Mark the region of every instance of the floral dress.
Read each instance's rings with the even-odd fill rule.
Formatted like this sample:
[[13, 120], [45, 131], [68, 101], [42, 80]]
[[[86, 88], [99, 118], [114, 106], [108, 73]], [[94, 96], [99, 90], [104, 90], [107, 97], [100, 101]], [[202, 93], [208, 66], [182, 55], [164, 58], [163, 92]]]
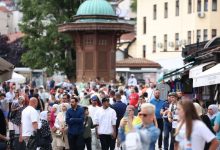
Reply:
[[45, 120], [41, 120], [42, 125], [40, 129], [39, 130], [39, 134], [40, 138], [45, 139], [47, 142], [48, 140], [47, 144], [44, 145], [40, 147], [40, 150], [52, 150], [52, 145], [51, 147], [52, 139], [50, 129], [48, 122]]

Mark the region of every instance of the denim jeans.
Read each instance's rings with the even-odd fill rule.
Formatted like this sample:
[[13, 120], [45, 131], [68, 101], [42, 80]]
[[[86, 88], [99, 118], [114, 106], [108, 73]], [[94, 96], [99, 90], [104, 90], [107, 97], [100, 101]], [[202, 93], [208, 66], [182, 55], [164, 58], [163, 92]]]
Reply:
[[164, 120], [164, 150], [168, 150], [169, 148], [170, 143], [169, 145], [169, 139], [172, 129], [172, 123], [168, 122], [169, 121]]
[[7, 149], [7, 145], [6, 142], [0, 141], [0, 150], [6, 150]]

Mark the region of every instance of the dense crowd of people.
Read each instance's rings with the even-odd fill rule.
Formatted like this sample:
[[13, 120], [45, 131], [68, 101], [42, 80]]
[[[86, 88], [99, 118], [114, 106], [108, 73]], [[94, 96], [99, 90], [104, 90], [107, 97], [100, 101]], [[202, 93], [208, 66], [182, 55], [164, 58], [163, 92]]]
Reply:
[[[0, 150], [4, 150], [8, 149], [15, 150], [37, 150], [35, 149], [44, 150], [93, 150], [113, 150], [117, 148], [124, 150], [153, 150], [157, 148], [167, 150], [204, 150], [214, 150], [219, 149], [220, 131], [220, 114], [218, 111], [218, 105], [214, 104], [210, 105], [207, 109], [203, 108], [199, 103], [183, 97], [182, 91], [171, 92], [167, 92], [167, 95], [161, 94], [161, 88], [153, 83], [148, 85], [138, 84], [133, 74], [126, 85], [102, 84], [97, 81], [68, 86], [55, 87], [54, 79], [47, 87], [42, 86], [38, 87], [26, 86], [17, 89], [15, 83], [1, 83], [0, 88]], [[161, 99], [161, 95], [166, 98]]]

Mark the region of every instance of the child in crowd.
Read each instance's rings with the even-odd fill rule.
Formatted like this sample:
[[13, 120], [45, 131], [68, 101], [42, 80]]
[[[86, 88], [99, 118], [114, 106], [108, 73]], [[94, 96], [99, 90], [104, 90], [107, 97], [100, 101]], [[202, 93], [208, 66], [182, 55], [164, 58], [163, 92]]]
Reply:
[[92, 119], [89, 115], [88, 107], [84, 107], [84, 112], [85, 116], [84, 123], [84, 131], [83, 136], [85, 145], [87, 149], [87, 150], [91, 150], [91, 138], [92, 140], [91, 135], [91, 129], [94, 128]]

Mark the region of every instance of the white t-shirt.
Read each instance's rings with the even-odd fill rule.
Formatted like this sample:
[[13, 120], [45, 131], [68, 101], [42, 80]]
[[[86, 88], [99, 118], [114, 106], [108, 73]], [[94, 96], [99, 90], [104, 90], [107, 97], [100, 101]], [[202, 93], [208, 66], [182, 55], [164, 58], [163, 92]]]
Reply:
[[39, 114], [36, 109], [35, 109], [31, 106], [27, 106], [22, 112], [22, 116], [21, 120], [22, 124], [22, 136], [31, 136], [33, 133], [34, 129], [32, 123], [35, 122], [39, 122]]
[[154, 89], [150, 88], [147, 88], [147, 91], [146, 91], [148, 94], [148, 98], [150, 102], [152, 98], [153, 100], [154, 96]]
[[94, 124], [100, 125], [98, 127], [98, 134], [102, 134], [111, 135], [113, 132], [113, 127], [111, 126], [116, 125], [116, 121], [117, 119], [115, 110], [109, 107], [107, 109], [103, 109], [103, 107], [96, 112]]
[[7, 102], [12, 102], [15, 96], [15, 95], [14, 91], [10, 92], [10, 91], [6, 93], [6, 99], [9, 101]]
[[[188, 148], [194, 150], [203, 150], [206, 142], [208, 143], [212, 141], [215, 137], [215, 136], [202, 121], [198, 120], [194, 120], [196, 121], [193, 121], [193, 128], [190, 141], [186, 139], [186, 131], [185, 122], [176, 137], [176, 141], [179, 142], [180, 149], [182, 150], [186, 150]], [[191, 146], [191, 147], [188, 146], [192, 145]]]
[[137, 82], [136, 78], [132, 77], [134, 78], [129, 78], [128, 81], [128, 86], [137, 86]]
[[95, 120], [95, 116], [96, 112], [101, 108], [99, 106], [93, 107], [95, 106], [89, 105], [88, 107], [89, 113], [90, 118], [91, 116], [93, 123]]
[[127, 105], [128, 103], [127, 99], [125, 95], [121, 95], [121, 101], [125, 104]]
[[178, 118], [177, 104], [172, 104], [172, 102], [169, 106], [168, 110], [172, 113], [172, 117], [173, 119], [172, 124], [172, 128], [177, 128], [178, 124], [179, 116]]

